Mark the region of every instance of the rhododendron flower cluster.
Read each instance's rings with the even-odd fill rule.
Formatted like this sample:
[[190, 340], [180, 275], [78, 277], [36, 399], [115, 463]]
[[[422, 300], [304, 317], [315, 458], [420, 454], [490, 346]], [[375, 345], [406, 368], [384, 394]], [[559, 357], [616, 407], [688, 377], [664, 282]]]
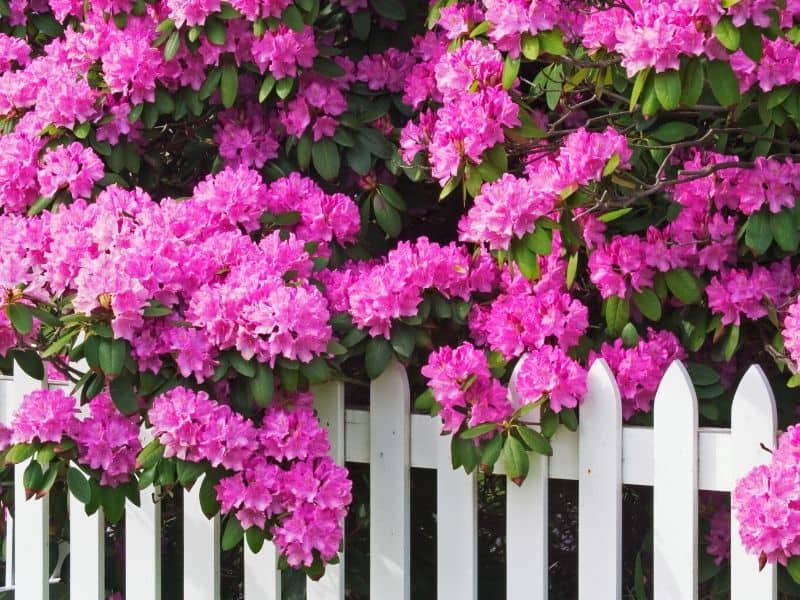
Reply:
[[636, 345], [628, 348], [624, 346], [622, 340], [617, 340], [613, 344], [603, 344], [597, 357], [603, 358], [614, 372], [621, 395], [623, 418], [629, 418], [637, 411], [649, 412], [661, 379], [669, 366], [673, 361], [682, 359], [687, 355], [675, 335], [668, 331], [656, 331], [648, 328], [647, 339], [641, 338]]
[[[647, 426], [659, 382], [672, 361], [689, 359], [704, 424], [726, 427], [735, 379], [749, 362], [762, 363], [776, 384], [800, 385], [800, 303], [797, 297], [800, 216], [798, 32], [800, 1], [466, 0], [430, 3], [427, 21], [409, 2], [355, 0], [129, 0], [14, 2], [0, 12], [0, 372], [15, 369], [76, 384], [76, 399], [56, 390], [31, 393], [0, 442], [12, 460], [35, 453], [28, 483], [66, 481], [90, 508], [121, 516], [124, 499], [153, 484], [167, 493], [202, 480], [203, 510], [225, 515], [226, 543], [276, 541], [285, 563], [317, 577], [338, 550], [351, 487], [344, 470], [328, 458], [329, 442], [311, 407], [309, 389], [331, 379], [376, 379], [394, 359], [403, 364], [413, 385], [428, 383], [416, 407], [439, 417], [452, 439], [453, 465], [489, 470], [501, 458], [513, 483], [525, 479], [528, 451], [549, 454], [559, 425], [575, 429], [591, 363], [602, 357], [618, 380], [624, 419]], [[751, 546], [778, 561], [796, 552], [791, 523], [780, 516], [791, 477], [788, 454], [746, 483], [756, 499], [743, 511]], [[718, 562], [727, 556], [723, 508], [702, 515], [711, 522], [706, 547]], [[775, 509], [767, 528], [753, 515], [764, 501]], [[138, 428], [155, 441], [141, 449]]]
[[770, 562], [778, 562], [786, 566], [789, 559], [800, 554], [800, 532], [797, 528], [798, 497], [800, 490], [798, 483], [800, 450], [799, 438], [800, 432], [798, 426], [790, 426], [781, 437], [768, 465], [759, 465], [738, 481], [732, 496], [732, 505], [739, 522], [739, 534], [744, 547], [750, 552], [764, 557]]
[[270, 522], [269, 533], [292, 567], [313, 565], [316, 553], [328, 562], [337, 553], [342, 535], [341, 523], [351, 499], [351, 484], [343, 467], [338, 466], [328, 457], [329, 445], [326, 434], [315, 418], [307, 395], [300, 395], [293, 399], [293, 404], [274, 405], [265, 413], [260, 427], [224, 405], [210, 399], [206, 393], [179, 387], [157, 397], [148, 413], [154, 436], [164, 445], [164, 456], [192, 462], [208, 461], [212, 466], [223, 466], [229, 473], [215, 487], [222, 514], [235, 514], [243, 529], [254, 527], [265, 529]]
[[105, 393], [95, 397], [89, 404], [87, 414], [81, 419], [75, 398], [58, 389], [34, 391], [26, 395], [12, 419], [10, 443], [42, 444], [49, 442], [57, 444], [73, 439], [78, 449], [77, 462], [100, 472], [100, 484], [115, 487], [128, 481], [135, 469], [137, 453], [141, 450], [138, 419], [123, 416], [113, 404], [109, 395]]

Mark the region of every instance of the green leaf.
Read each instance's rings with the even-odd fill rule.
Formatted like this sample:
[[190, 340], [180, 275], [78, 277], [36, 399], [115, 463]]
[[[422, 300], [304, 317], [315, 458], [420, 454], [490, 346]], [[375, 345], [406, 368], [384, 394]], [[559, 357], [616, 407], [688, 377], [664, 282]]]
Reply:
[[800, 584], [800, 556], [793, 556], [787, 561], [786, 569], [789, 574], [796, 583]]
[[370, 339], [366, 346], [365, 357], [365, 367], [367, 375], [371, 379], [376, 379], [381, 375], [388, 365], [394, 355], [393, 350], [389, 341], [382, 337], [375, 337]]
[[525, 235], [523, 238], [523, 244], [531, 251], [541, 256], [549, 256], [552, 251], [552, 231], [544, 228], [540, 225], [536, 225], [534, 231]]
[[552, 456], [553, 452], [550, 441], [540, 432], [525, 426], [518, 425], [515, 430], [529, 449], [539, 454], [547, 456]]
[[598, 219], [600, 222], [607, 223], [611, 222], [622, 217], [626, 215], [632, 211], [632, 207], [626, 207], [607, 212], [599, 216]]
[[544, 411], [541, 418], [541, 430], [543, 435], [547, 438], [551, 438], [556, 433], [559, 423], [558, 414], [548, 409], [545, 413]]
[[737, 325], [731, 325], [723, 344], [723, 355], [726, 361], [731, 360], [738, 347], [740, 336], [740, 327]]
[[668, 271], [665, 275], [665, 279], [667, 286], [673, 295], [685, 304], [693, 304], [699, 302], [702, 294], [700, 286], [696, 278], [686, 269], [681, 268]]
[[351, 15], [351, 20], [354, 34], [356, 38], [363, 41], [368, 38], [371, 27], [371, 14], [369, 10], [363, 9]]
[[29, 307], [20, 303], [13, 303], [6, 306], [6, 315], [16, 331], [23, 335], [29, 334], [33, 328], [33, 317]]
[[172, 60], [176, 55], [180, 47], [181, 41], [180, 32], [176, 30], [170, 35], [164, 48], [164, 57], [166, 61]]
[[502, 74], [502, 85], [505, 90], [511, 89], [516, 81], [520, 66], [520, 60], [517, 58], [513, 58], [508, 54], [505, 59]]
[[563, 423], [568, 430], [572, 431], [576, 431], [578, 427], [577, 415], [574, 409], [568, 408], [563, 409], [558, 413], [561, 423]]
[[153, 439], [149, 444], [142, 449], [137, 457], [137, 462], [143, 469], [147, 469], [157, 464], [163, 456], [166, 448], [160, 443], [158, 439]]
[[246, 377], [251, 378], [255, 376], [256, 370], [254, 363], [251, 361], [244, 359], [239, 352], [233, 351], [228, 356], [231, 366], [238, 372]]
[[674, 143], [697, 135], [698, 129], [695, 125], [677, 121], [665, 123], [657, 128], [650, 134], [652, 138], [665, 143]]
[[207, 100], [219, 86], [222, 72], [220, 68], [216, 67], [210, 71], [203, 84], [198, 92], [198, 96], [201, 101]]
[[751, 215], [747, 221], [745, 237], [745, 245], [752, 250], [755, 255], [762, 255], [767, 251], [773, 240], [773, 234], [770, 219], [765, 212], [760, 211]]
[[620, 158], [619, 154], [615, 152], [608, 161], [607, 161], [602, 173], [603, 176], [607, 176], [613, 173], [620, 164]]
[[15, 361], [24, 372], [33, 379], [39, 380], [43, 380], [45, 375], [44, 366], [40, 357], [35, 350], [15, 350], [13, 353]]
[[267, 74], [264, 78], [259, 90], [258, 99], [259, 103], [263, 103], [269, 96], [274, 88], [276, 83], [275, 77], [271, 74]]
[[633, 300], [638, 310], [647, 318], [652, 321], [660, 321], [662, 313], [662, 307], [661, 302], [658, 296], [652, 289], [647, 288], [633, 294]]
[[729, 16], [722, 16], [714, 28], [715, 35], [725, 48], [731, 52], [735, 51], [739, 48], [741, 39], [740, 31], [733, 23]]
[[299, 10], [294, 4], [290, 4], [284, 11], [281, 18], [283, 23], [296, 32], [301, 33], [304, 31], [305, 25], [302, 15]]
[[32, 445], [24, 443], [19, 443], [14, 445], [6, 452], [5, 459], [5, 465], [14, 465], [19, 464], [33, 456], [36, 450], [36, 448]]
[[567, 50], [563, 41], [563, 33], [558, 28], [547, 31], [540, 31], [538, 35], [541, 51], [545, 53], [557, 56], [562, 56], [566, 54]]
[[272, 370], [267, 364], [258, 363], [255, 368], [254, 376], [249, 380], [248, 384], [256, 404], [261, 407], [267, 407], [273, 398], [274, 392], [274, 375]]
[[256, 555], [262, 549], [265, 539], [265, 532], [261, 529], [257, 527], [251, 527], [245, 531], [245, 535], [246, 541], [251, 551]]
[[130, 415], [136, 412], [138, 408], [138, 402], [136, 394], [134, 390], [132, 381], [127, 377], [117, 377], [109, 384], [109, 389], [112, 400], [117, 409], [124, 415]]
[[760, 62], [763, 54], [763, 48], [762, 33], [760, 29], [750, 22], [746, 22], [740, 29], [741, 37], [741, 47], [745, 54], [752, 60], [756, 62]]
[[312, 145], [312, 161], [315, 169], [325, 180], [330, 181], [334, 180], [338, 176], [340, 168], [340, 159], [338, 147], [332, 139], [327, 137], [320, 140]]
[[317, 356], [307, 363], [301, 363], [300, 368], [300, 372], [313, 384], [318, 384], [327, 382], [331, 379], [330, 368], [324, 358]]
[[708, 80], [711, 87], [712, 93], [721, 106], [730, 106], [740, 101], [739, 84], [738, 80], [729, 63], [724, 61], [715, 60], [707, 63]]
[[782, 250], [793, 253], [797, 251], [800, 240], [798, 236], [798, 231], [791, 213], [789, 210], [785, 209], [777, 213], [770, 213], [769, 217], [770, 221], [770, 227], [774, 240]]
[[323, 75], [329, 78], [336, 78], [344, 76], [346, 73], [344, 69], [337, 63], [330, 59], [324, 58], [317, 58], [314, 62], [314, 71]]
[[199, 492], [199, 502], [204, 515], [209, 519], [213, 518], [219, 511], [220, 507], [216, 497], [215, 485], [218, 483], [218, 478], [206, 473], [201, 484]]
[[424, 412], [429, 412], [433, 407], [435, 403], [435, 399], [432, 390], [428, 388], [415, 399], [414, 407], [417, 411]]
[[242, 540], [244, 536], [244, 531], [239, 521], [232, 513], [228, 518], [221, 540], [221, 547], [224, 552], [232, 549], [238, 545]]
[[682, 84], [682, 91], [680, 103], [685, 106], [693, 106], [697, 103], [701, 96], [705, 81], [702, 65], [699, 59], [693, 58], [688, 61], [685, 67], [681, 68]]
[[566, 273], [566, 283], [567, 289], [571, 288], [575, 280], [577, 272], [579, 258], [579, 254], [576, 252], [569, 257]]
[[129, 354], [130, 348], [127, 341], [120, 339], [112, 339], [104, 338], [100, 340], [98, 348], [98, 356], [99, 366], [105, 374], [116, 377], [122, 372], [126, 360]]
[[538, 37], [527, 34], [523, 34], [521, 44], [522, 53], [525, 58], [532, 61], [538, 58], [541, 50], [541, 46]]
[[496, 435], [483, 446], [480, 456], [480, 466], [482, 471], [486, 471], [494, 465], [500, 457], [504, 444], [504, 436], [500, 435]]
[[629, 110], [633, 111], [644, 89], [645, 84], [651, 71], [651, 66], [637, 73], [634, 83], [629, 105]]
[[378, 224], [389, 237], [396, 238], [400, 233], [402, 229], [402, 220], [399, 212], [386, 201], [382, 195], [375, 195], [373, 199], [373, 206]]
[[619, 336], [625, 326], [628, 322], [630, 317], [628, 300], [616, 296], [612, 296], [605, 300], [605, 317], [609, 333], [614, 336]]
[[188, 490], [200, 476], [204, 472], [205, 468], [202, 464], [178, 459], [176, 467], [178, 482]]
[[231, 108], [235, 103], [238, 92], [238, 71], [235, 64], [230, 63], [224, 65], [222, 68], [220, 83], [220, 87], [222, 103], [225, 108]]
[[503, 447], [503, 456], [506, 472], [511, 481], [520, 486], [528, 474], [529, 468], [529, 459], [526, 451], [521, 441], [513, 436], [508, 436]]
[[480, 453], [478, 448], [472, 440], [464, 439], [454, 435], [451, 439], [451, 455], [452, 465], [454, 469], [463, 467], [466, 473], [470, 473], [477, 467], [480, 460]]
[[473, 439], [481, 436], [496, 430], [498, 425], [494, 423], [484, 423], [468, 429], [462, 432], [459, 436], [463, 439]]
[[380, 193], [387, 202], [396, 209], [403, 212], [407, 208], [406, 203], [397, 191], [393, 187], [383, 184], [379, 184], [378, 189]]
[[449, 179], [443, 187], [440, 193], [439, 198], [441, 200], [445, 198], [451, 194], [457, 188], [461, 181], [461, 176], [454, 176]]
[[89, 483], [81, 471], [74, 467], [70, 467], [67, 473], [67, 484], [70, 491], [74, 497], [84, 505], [89, 503], [91, 499], [91, 489]]
[[206, 36], [211, 44], [218, 46], [221, 46], [225, 44], [227, 37], [227, 30], [225, 24], [218, 18], [211, 16], [206, 19], [205, 24], [205, 28]]
[[26, 493], [26, 497], [30, 498], [34, 492], [40, 489], [44, 478], [44, 474], [41, 465], [35, 461], [31, 461], [25, 469], [23, 475], [23, 486]]
[[671, 69], [655, 75], [655, 90], [657, 98], [665, 110], [675, 110], [679, 105], [682, 92], [680, 75], [678, 71]]
[[414, 331], [411, 327], [399, 322], [395, 322], [392, 326], [391, 331], [390, 342], [395, 352], [399, 355], [405, 358], [410, 358], [416, 345], [416, 336]]
[[378, 131], [372, 128], [365, 128], [358, 132], [358, 141], [372, 154], [382, 159], [386, 160], [390, 159], [395, 149], [394, 145], [386, 139], [384, 135]]
[[57, 354], [66, 348], [77, 336], [80, 332], [79, 328], [74, 328], [58, 338], [40, 354], [42, 358], [47, 358]]
[[403, 2], [399, 0], [370, 0], [370, 4], [375, 11], [381, 16], [388, 19], [396, 21], [401, 21], [406, 19], [406, 10]]

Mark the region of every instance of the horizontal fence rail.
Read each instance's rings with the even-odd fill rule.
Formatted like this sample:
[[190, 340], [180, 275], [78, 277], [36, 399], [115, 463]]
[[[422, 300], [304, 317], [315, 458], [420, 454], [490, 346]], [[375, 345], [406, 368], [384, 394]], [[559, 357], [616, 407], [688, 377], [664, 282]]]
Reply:
[[[577, 433], [561, 429], [552, 439], [553, 457], [531, 455], [530, 474], [522, 486], [507, 486], [507, 600], [548, 597], [548, 479], [565, 479], [578, 481], [578, 586], [580, 599], [615, 599], [622, 595], [622, 484], [654, 487], [654, 597], [658, 600], [686, 600], [697, 597], [697, 498], [699, 489], [728, 492], [751, 467], [767, 459], [762, 447], [774, 447], [777, 419], [772, 391], [760, 367], [752, 366], [739, 384], [732, 406], [731, 429], [697, 428], [698, 402], [685, 367], [676, 361], [664, 376], [656, 396], [653, 428], [623, 426], [618, 386], [604, 361], [598, 360], [591, 369]], [[437, 470], [437, 583], [439, 599], [477, 599], [477, 478], [451, 469], [448, 437], [439, 436], [440, 421], [411, 413], [409, 385], [404, 368], [395, 361], [371, 386], [369, 410], [345, 410], [344, 384], [330, 383], [314, 389], [316, 411], [330, 433], [332, 457], [338, 462], [370, 464], [370, 597], [376, 600], [410, 599], [410, 468]], [[14, 590], [16, 600], [48, 600], [51, 576], [48, 567], [48, 499], [25, 501], [21, 481], [24, 464], [15, 473], [15, 514], [7, 529], [6, 579], [2, 590]], [[125, 514], [126, 600], [160, 600], [161, 596], [161, 517], [157, 494], [151, 489], [142, 492], [141, 508], [127, 503]], [[220, 600], [220, 518], [206, 519], [198, 506], [199, 485], [183, 495], [183, 583], [185, 600]], [[87, 517], [80, 503], [70, 499], [70, 600], [104, 600], [104, 522], [100, 514]], [[777, 598], [776, 569], [771, 564], [759, 572], [756, 559], [743, 551], [732, 522], [731, 585], [733, 600]], [[258, 555], [244, 548], [244, 592], [246, 600], [280, 600], [281, 590], [275, 548], [267, 543]], [[7, 424], [25, 393], [44, 385], [21, 374], [0, 378], [0, 416]], [[318, 582], [307, 583], [308, 600], [344, 600], [344, 557]], [[502, 462], [494, 471], [503, 474]], [[537, 414], [526, 417], [535, 424]]]

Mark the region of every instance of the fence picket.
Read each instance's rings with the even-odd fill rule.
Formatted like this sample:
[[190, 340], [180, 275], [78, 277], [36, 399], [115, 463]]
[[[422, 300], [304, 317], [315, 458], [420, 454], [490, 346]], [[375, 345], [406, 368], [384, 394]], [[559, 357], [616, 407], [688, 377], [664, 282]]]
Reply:
[[[761, 368], [755, 364], [749, 368], [739, 385], [734, 398], [731, 409], [732, 466], [735, 465], [733, 476], [734, 483], [756, 465], [766, 462], [770, 456], [760, 447], [774, 448], [777, 423], [776, 409], [772, 390]], [[731, 600], [749, 600], [753, 598], [773, 599], [777, 597], [777, 570], [775, 565], [767, 565], [759, 572], [757, 557], [745, 552], [738, 534], [738, 523], [732, 514], [731, 529]]]
[[281, 583], [280, 572], [277, 568], [277, 552], [275, 546], [270, 541], [266, 541], [258, 554], [254, 554], [246, 543], [244, 549], [244, 594], [245, 600], [281, 600]]
[[409, 600], [410, 596], [410, 394], [407, 376], [404, 369], [397, 361], [393, 360], [380, 377], [373, 381], [370, 390], [370, 597], [382, 600]]
[[125, 597], [146, 600], [161, 600], [161, 503], [153, 496], [158, 493], [157, 489], [151, 486], [140, 492], [140, 504], [139, 508], [126, 499], [125, 524], [125, 580], [126, 592]]
[[[604, 599], [621, 597], [620, 502], [622, 481], [654, 487], [654, 587], [656, 600], [689, 599], [697, 597], [697, 488], [729, 491], [747, 470], [770, 459], [760, 446], [773, 447], [777, 421], [771, 388], [759, 366], [751, 367], [739, 385], [732, 407], [732, 429], [698, 429], [697, 400], [686, 370], [676, 361], [663, 377], [655, 402], [655, 428], [622, 427], [618, 391], [608, 368], [600, 361], [589, 371], [589, 392], [581, 410], [581, 427], [577, 433], [561, 432], [554, 438], [555, 458], [530, 454], [530, 474], [522, 487], [507, 485], [507, 599], [548, 598], [548, 478], [560, 477], [579, 481], [579, 597]], [[448, 438], [437, 435], [441, 424], [418, 415], [410, 417], [409, 383], [402, 365], [394, 361], [370, 389], [371, 411], [345, 410], [344, 386], [337, 382], [314, 389], [319, 419], [329, 430], [334, 460], [371, 463], [370, 595], [383, 600], [410, 599], [410, 467], [437, 468], [438, 566], [438, 598], [477, 599], [476, 479], [451, 470]], [[16, 597], [28, 600], [49, 600], [50, 573], [49, 564], [48, 499], [26, 501], [21, 479], [25, 464], [15, 468], [15, 520], [8, 519], [6, 581], [0, 591], [14, 590]], [[127, 504], [125, 527], [126, 598], [161, 600], [160, 506], [151, 488], [142, 493], [142, 507]], [[184, 595], [193, 600], [220, 600], [220, 519], [207, 520], [200, 509], [198, 485], [184, 495]], [[104, 593], [104, 523], [101, 513], [87, 518], [82, 505], [70, 496], [70, 596], [76, 599], [101, 600]], [[731, 599], [777, 598], [776, 569], [771, 565], [759, 572], [756, 559], [742, 550], [732, 518]], [[280, 600], [281, 592], [275, 549], [268, 543], [257, 556], [245, 547], [245, 600]], [[0, 376], [0, 418], [8, 424], [23, 395], [43, 385], [18, 371], [13, 377]], [[344, 600], [344, 565], [329, 567], [322, 581], [307, 584], [307, 600]], [[68, 552], [63, 543], [59, 555]]]
[[[91, 515], [86, 515], [85, 505], [68, 492], [69, 519], [70, 595], [71, 600], [105, 600], [105, 520], [102, 508]], [[82, 411], [84, 418], [88, 413], [88, 405], [83, 405]], [[58, 387], [67, 388], [67, 382], [59, 382]], [[51, 383], [50, 388], [55, 386]]]
[[105, 600], [104, 528], [105, 524], [102, 508], [92, 515], [86, 515], [84, 504], [69, 494], [70, 542], [69, 552], [70, 558], [70, 600]]
[[[332, 382], [314, 388], [315, 406], [319, 420], [323, 427], [327, 428], [331, 445], [331, 456], [340, 466], [345, 464], [345, 390], [343, 382]], [[324, 577], [317, 582], [308, 580], [306, 590], [306, 600], [345, 600], [345, 583], [344, 572], [345, 556], [343, 551], [340, 555], [340, 564], [327, 566]]]
[[[548, 457], [537, 454], [529, 454], [530, 469], [527, 477], [521, 486], [517, 486], [508, 480], [506, 491], [506, 521], [507, 525], [506, 540], [506, 562], [507, 600], [529, 600], [533, 598], [544, 600], [548, 599], [549, 575], [548, 550], [549, 542], [548, 515], [548, 480], [549, 472]], [[519, 400], [515, 388], [516, 375], [524, 362], [519, 361], [511, 378], [509, 393], [513, 404], [518, 406]], [[534, 409], [526, 418], [532, 422], [538, 422], [540, 417], [540, 409]]]
[[[49, 552], [50, 548], [49, 531], [49, 495], [39, 500], [26, 500], [22, 477], [25, 469], [29, 461], [14, 467], [15, 529], [17, 533], [14, 540], [15, 568], [15, 597], [27, 600], [49, 600]], [[20, 404], [24, 396], [30, 392], [43, 387], [46, 383], [33, 379], [19, 369], [15, 369], [14, 380], [9, 399], [12, 414]]]
[[654, 407], [654, 600], [689, 600], [697, 597], [698, 491], [698, 407], [693, 385], [686, 369], [679, 361], [674, 361], [658, 387]]
[[593, 364], [588, 376], [588, 392], [580, 410], [579, 449], [579, 492], [578, 531], [579, 597], [583, 599], [620, 599], [622, 592], [622, 420], [620, 395], [612, 373], [604, 360], [600, 359]]
[[437, 597], [441, 599], [457, 598], [461, 600], [476, 600], [478, 596], [477, 551], [477, 480], [474, 472], [468, 476], [461, 470], [456, 471], [451, 467], [450, 436], [439, 436], [437, 448], [437, 578]]
[[183, 520], [184, 529], [183, 536], [183, 563], [184, 597], [193, 600], [220, 600], [220, 519], [219, 514], [210, 520], [203, 514], [200, 506], [199, 495], [201, 481], [197, 481], [190, 491], [184, 491]]

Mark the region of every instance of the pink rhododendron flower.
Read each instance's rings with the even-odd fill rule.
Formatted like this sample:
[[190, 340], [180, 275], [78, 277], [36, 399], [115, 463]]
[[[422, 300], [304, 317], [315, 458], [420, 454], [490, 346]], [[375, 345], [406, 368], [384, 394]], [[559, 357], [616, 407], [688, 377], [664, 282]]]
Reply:
[[26, 395], [13, 417], [11, 426], [14, 432], [12, 438], [13, 443], [55, 442], [59, 444], [64, 436], [71, 436], [74, 432], [78, 422], [76, 400], [59, 389], [52, 390], [36, 390]]

